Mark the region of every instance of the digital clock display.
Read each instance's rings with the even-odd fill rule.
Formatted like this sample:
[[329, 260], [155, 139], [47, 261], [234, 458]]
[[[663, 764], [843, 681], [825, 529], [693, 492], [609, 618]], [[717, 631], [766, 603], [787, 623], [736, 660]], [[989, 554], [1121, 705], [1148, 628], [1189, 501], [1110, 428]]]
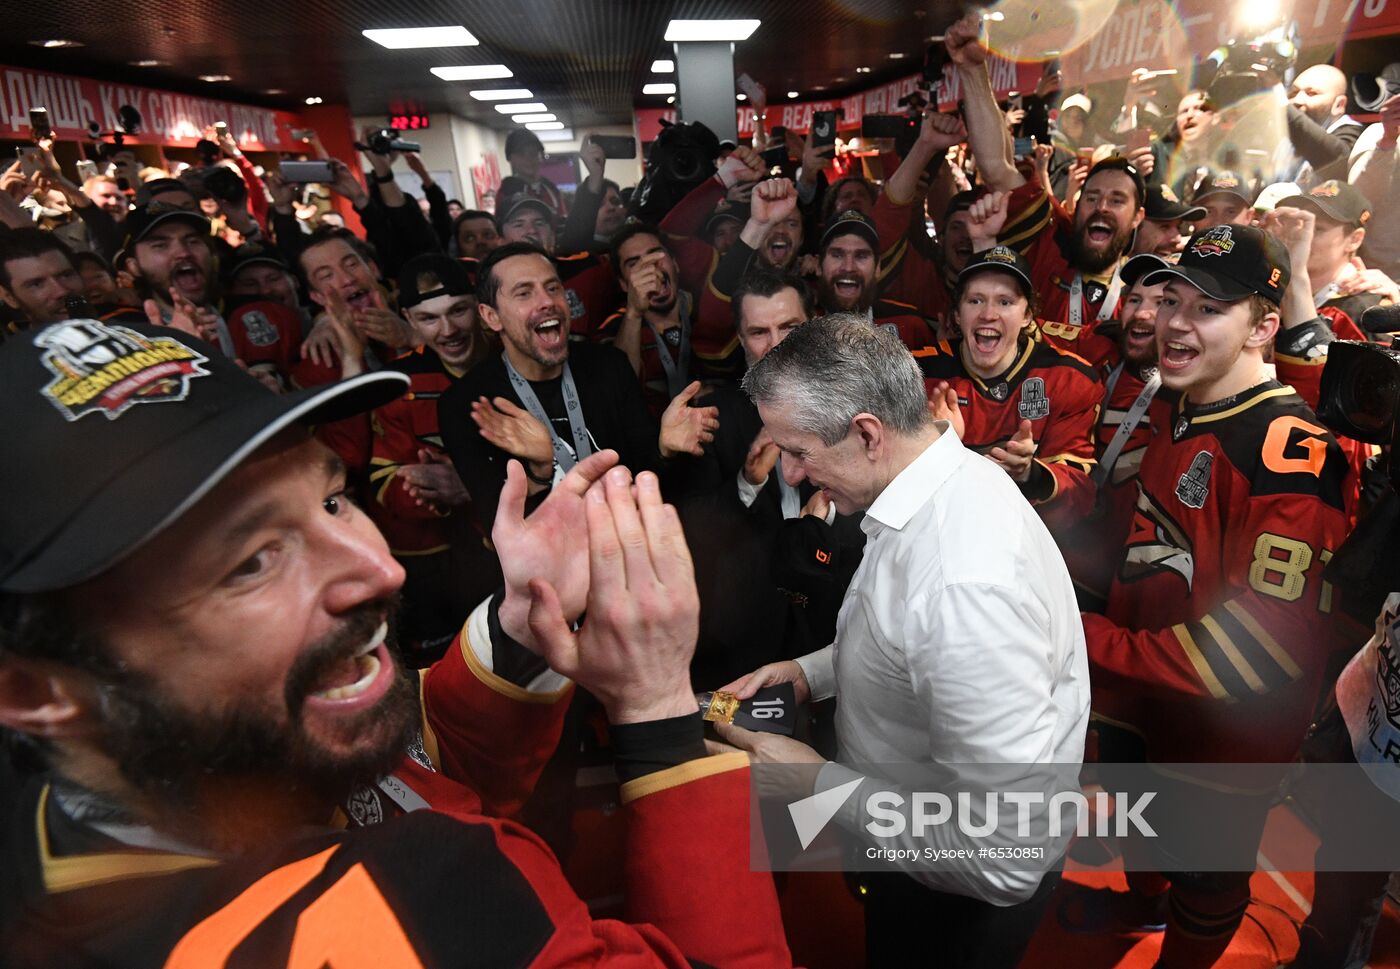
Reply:
[[416, 113], [398, 113], [389, 116], [389, 128], [400, 131], [416, 131], [430, 128], [429, 115]]

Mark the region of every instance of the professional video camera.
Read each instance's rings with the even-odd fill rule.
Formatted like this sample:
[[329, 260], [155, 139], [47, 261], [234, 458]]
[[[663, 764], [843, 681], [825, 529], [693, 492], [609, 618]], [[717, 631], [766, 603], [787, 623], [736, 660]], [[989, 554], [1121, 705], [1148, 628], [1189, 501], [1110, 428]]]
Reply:
[[1228, 107], [1260, 91], [1266, 74], [1281, 82], [1295, 65], [1299, 51], [1296, 23], [1276, 28], [1251, 39], [1233, 40], [1215, 50], [1202, 62], [1197, 80], [1199, 86], [1205, 88], [1210, 102], [1219, 109]]
[[[88, 122], [87, 131], [92, 139], [101, 143], [96, 152], [95, 161], [109, 161], [119, 152], [124, 150], [125, 136], [138, 134], [143, 124], [142, 116], [136, 108], [128, 104], [120, 106], [117, 111], [117, 124], [112, 132], [103, 132], [97, 121], [93, 120]], [[125, 191], [131, 187], [125, 177], [118, 177], [117, 181], [120, 188]], [[111, 142], [100, 142], [104, 137], [110, 138]]]
[[357, 150], [383, 155], [387, 155], [393, 152], [408, 153], [419, 153], [422, 149], [421, 144], [402, 140], [400, 131], [390, 128], [382, 128], [372, 132], [367, 139], [367, 144], [356, 142], [354, 146]]
[[646, 221], [658, 222], [685, 195], [715, 173], [715, 160], [719, 153], [719, 139], [708, 127], [698, 122], [673, 124], [663, 120], [661, 132], [648, 149], [644, 174], [632, 196], [628, 207], [632, 214]]
[[[1385, 448], [1368, 466], [1369, 483], [1379, 493], [1350, 536], [1336, 552], [1324, 572], [1328, 582], [1343, 590], [1344, 609], [1359, 621], [1369, 624], [1390, 592], [1400, 588], [1400, 467], [1395, 457], [1400, 448], [1400, 334], [1386, 345], [1361, 341], [1334, 341], [1328, 347], [1328, 359], [1321, 378], [1318, 418], [1334, 433]], [[1365, 333], [1400, 333], [1400, 306], [1373, 307], [1363, 314], [1360, 323]]]
[[906, 110], [901, 114], [879, 114], [865, 115], [862, 119], [861, 138], [894, 138], [896, 152], [902, 157], [908, 154], [918, 137], [924, 111], [936, 103], [933, 97], [933, 88], [941, 81], [946, 61], [946, 48], [940, 43], [930, 45], [926, 48], [921, 77], [915, 90], [898, 101], [896, 106]]
[[1389, 65], [1378, 75], [1359, 73], [1353, 76], [1352, 83], [1353, 99], [1361, 110], [1368, 112], [1377, 112], [1385, 101], [1400, 93], [1400, 61]]

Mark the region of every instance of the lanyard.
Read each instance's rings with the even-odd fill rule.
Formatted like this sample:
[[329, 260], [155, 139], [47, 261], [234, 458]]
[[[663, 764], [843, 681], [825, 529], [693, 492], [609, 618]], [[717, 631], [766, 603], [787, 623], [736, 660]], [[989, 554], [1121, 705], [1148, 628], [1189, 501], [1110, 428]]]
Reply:
[[1340, 294], [1340, 286], [1335, 280], [1314, 293], [1313, 297], [1315, 309], [1320, 309], [1329, 301]]
[[[1076, 271], [1071, 284], [1069, 302], [1069, 317], [1068, 322], [1073, 328], [1083, 326], [1083, 274]], [[1113, 317], [1122, 287], [1122, 281], [1116, 269], [1096, 318], [1100, 323]]]
[[[1128, 440], [1145, 415], [1155, 394], [1161, 385], [1160, 373], [1154, 368], [1149, 375], [1143, 387], [1129, 408], [1091, 475], [1096, 487], [1102, 488], [1107, 481]], [[1107, 404], [1125, 366], [1121, 361], [1111, 372], [1106, 384], [1104, 400]]]
[[550, 431], [555, 463], [560, 470], [566, 472], [578, 461], [591, 455], [593, 451], [584, 422], [580, 402], [568, 362], [564, 362], [561, 389], [574, 446], [573, 453], [555, 432], [553, 422], [546, 413], [529, 382], [525, 380], [513, 366], [508, 355], [503, 353], [502, 357], [509, 379], [522, 404], [536, 420], [540, 421]]
[[648, 317], [644, 317], [646, 323], [652, 332], [657, 353], [664, 370], [669, 398], [674, 398], [687, 386], [691, 351], [691, 327], [689, 294], [682, 292], [680, 328], [680, 339], [677, 356], [673, 358], [662, 331]]

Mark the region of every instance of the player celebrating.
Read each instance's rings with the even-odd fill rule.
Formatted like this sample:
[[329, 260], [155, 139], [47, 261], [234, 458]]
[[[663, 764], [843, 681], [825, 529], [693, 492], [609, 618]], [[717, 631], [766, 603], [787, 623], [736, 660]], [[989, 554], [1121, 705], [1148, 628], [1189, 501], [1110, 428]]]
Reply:
[[1026, 261], [1009, 247], [995, 247], [977, 254], [959, 275], [953, 301], [955, 321], [962, 337], [916, 351], [936, 418], [950, 420], [959, 438], [1003, 467], [1031, 501], [1052, 512], [1057, 525], [1086, 513], [1094, 503], [1094, 487], [1089, 475], [1095, 460], [1092, 435], [1102, 391], [1093, 368], [1080, 358], [1030, 337], [1037, 301]]
[[[1192, 236], [1178, 265], [1146, 274], [1144, 284], [1166, 283], [1156, 329], [1161, 381], [1182, 398], [1148, 445], [1141, 465], [1134, 518], [1109, 595], [1107, 615], [1084, 615], [1103, 760], [1145, 758], [1152, 763], [1229, 762], [1286, 763], [1293, 759], [1310, 717], [1329, 647], [1337, 640], [1322, 568], [1347, 534], [1342, 492], [1347, 463], [1336, 442], [1293, 390], [1271, 379], [1263, 357], [1279, 326], [1279, 307], [1291, 277], [1288, 254], [1281, 244], [1256, 228], [1221, 224]], [[1105, 921], [1142, 928], [1165, 917], [1167, 932], [1159, 965], [1168, 969], [1211, 966], [1228, 945], [1249, 903], [1249, 879], [1273, 791], [1207, 789], [1163, 776], [1160, 795], [1178, 804], [1173, 816], [1187, 829], [1208, 830], [1224, 815], [1243, 820], [1232, 831], [1236, 873], [1183, 873], [1166, 858], [1153, 858], [1172, 878], [1134, 871], [1129, 894], [1096, 897]]]

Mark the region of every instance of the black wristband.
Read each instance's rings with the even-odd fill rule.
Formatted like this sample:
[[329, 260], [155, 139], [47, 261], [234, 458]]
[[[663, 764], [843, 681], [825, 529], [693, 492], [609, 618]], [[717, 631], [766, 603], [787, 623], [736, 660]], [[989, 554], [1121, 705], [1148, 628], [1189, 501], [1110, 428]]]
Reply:
[[376, 184], [386, 184], [395, 180], [393, 173], [389, 172], [382, 176], [372, 170], [369, 174], [369, 178]]
[[550, 485], [553, 481], [552, 466], [550, 475], [543, 477], [537, 477], [533, 472], [531, 466], [532, 462], [526, 461], [521, 461], [527, 478], [534, 483], [542, 485]]
[[704, 722], [697, 705], [695, 713], [667, 719], [609, 726], [618, 779], [623, 783], [708, 755], [704, 743]]
[[1042, 463], [1032, 459], [1031, 471], [1026, 482], [1017, 482], [1019, 488], [1024, 496], [1033, 503], [1040, 502], [1047, 500], [1053, 495], [1055, 488], [1053, 473]]
[[549, 668], [545, 660], [506, 634], [500, 624], [499, 609], [505, 592], [501, 588], [492, 596], [488, 609], [488, 627], [492, 660], [492, 671], [501, 678], [517, 686], [525, 687]]

